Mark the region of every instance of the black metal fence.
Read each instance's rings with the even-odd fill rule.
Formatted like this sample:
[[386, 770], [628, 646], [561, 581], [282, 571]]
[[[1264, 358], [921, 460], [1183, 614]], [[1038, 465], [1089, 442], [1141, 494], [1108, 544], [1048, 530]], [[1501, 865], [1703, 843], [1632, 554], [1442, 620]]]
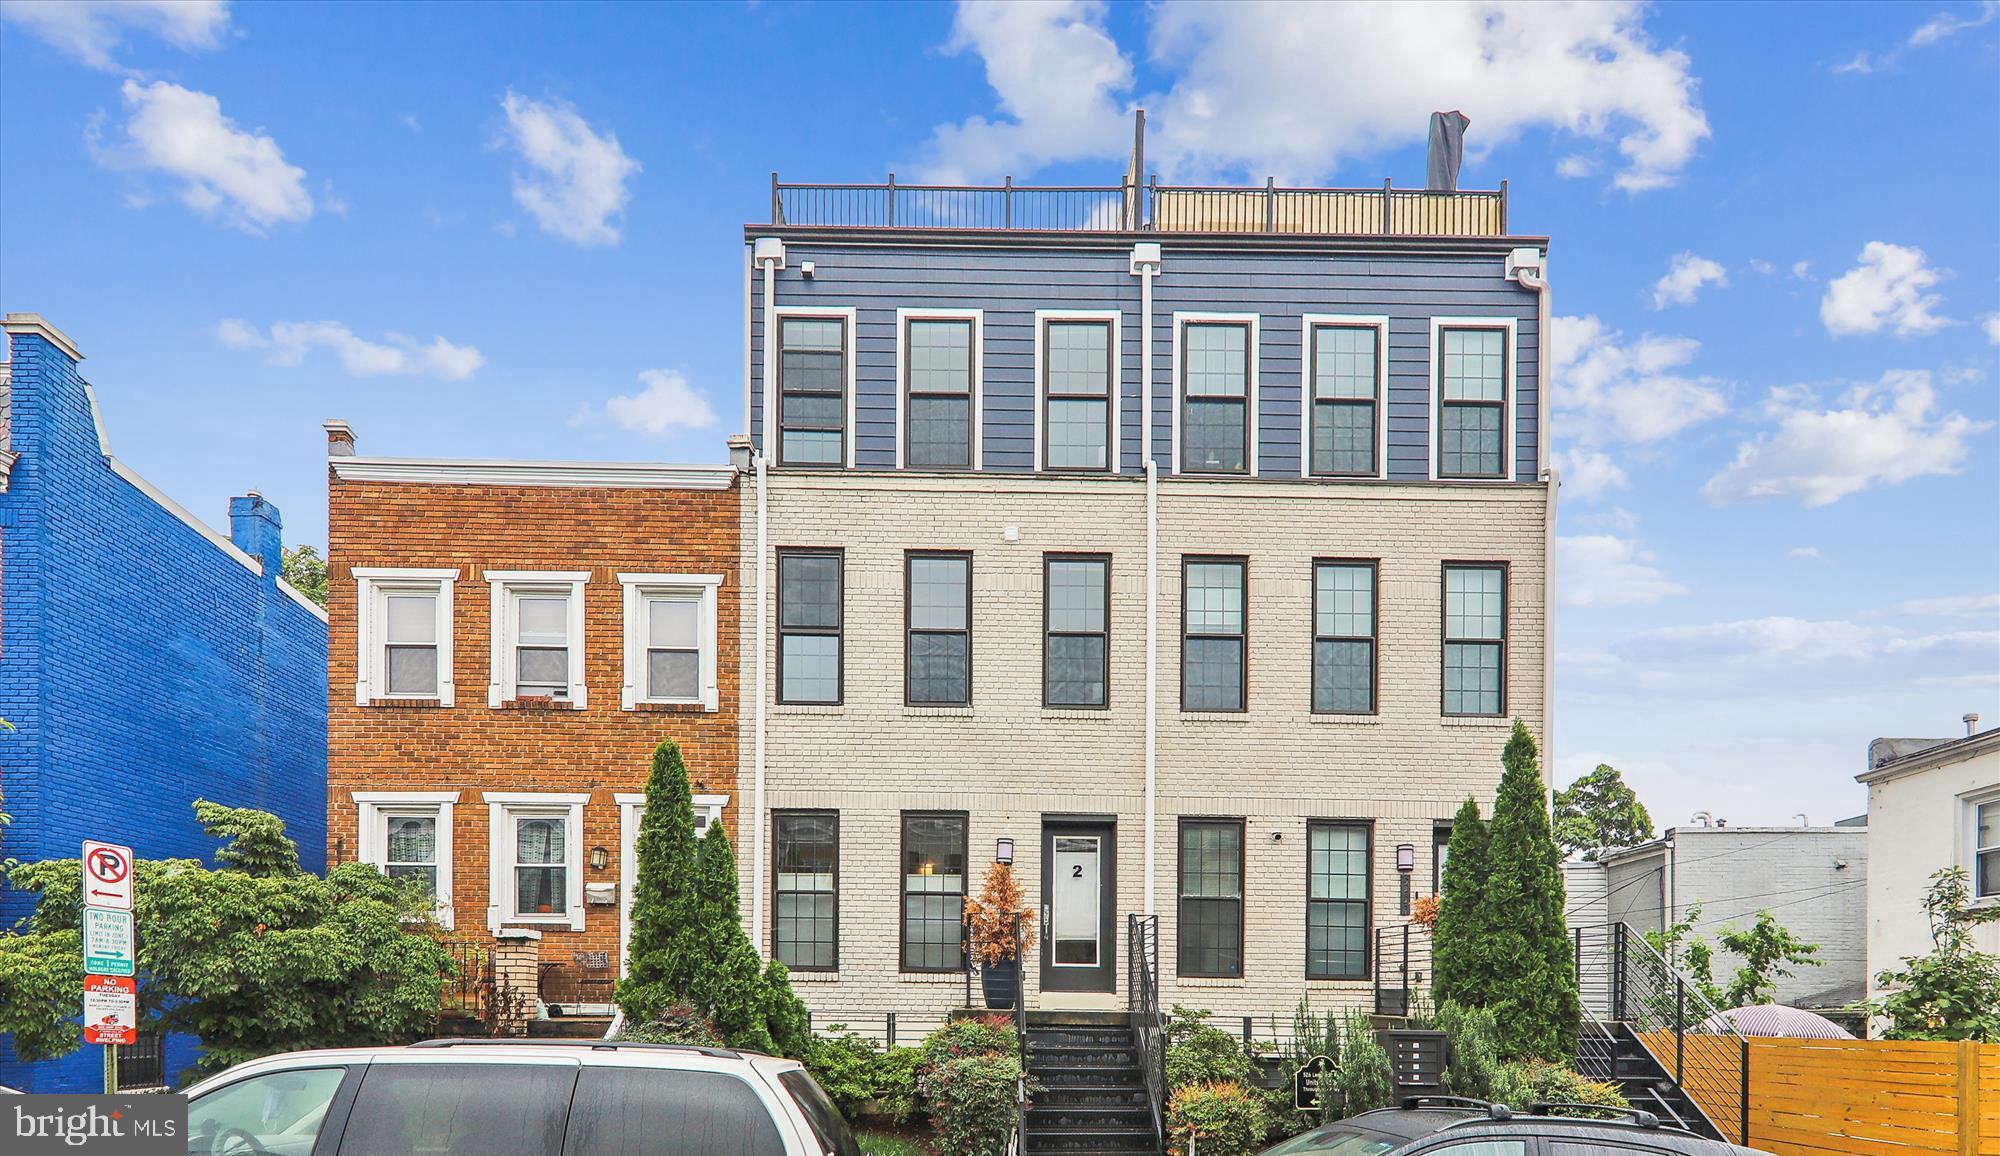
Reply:
[[1375, 929], [1372, 946], [1372, 958], [1375, 1015], [1405, 1016], [1429, 1002], [1433, 971], [1432, 931], [1420, 925], [1406, 923]]
[[1128, 918], [1128, 959], [1127, 992], [1137, 1053], [1145, 1079], [1155, 1144], [1163, 1149], [1165, 1142], [1165, 1019], [1160, 1002], [1158, 960], [1158, 917], [1151, 915], [1130, 914]]
[[163, 1087], [167, 1084], [165, 1061], [164, 1032], [157, 1029], [141, 1029], [136, 1032], [134, 1043], [116, 1048], [117, 1082], [120, 1090], [131, 1091]]
[[445, 978], [441, 1009], [444, 1015], [472, 1018], [483, 1018], [488, 1014], [493, 992], [493, 976], [491, 952], [483, 946], [466, 940], [448, 939], [441, 941], [452, 961], [452, 973]]

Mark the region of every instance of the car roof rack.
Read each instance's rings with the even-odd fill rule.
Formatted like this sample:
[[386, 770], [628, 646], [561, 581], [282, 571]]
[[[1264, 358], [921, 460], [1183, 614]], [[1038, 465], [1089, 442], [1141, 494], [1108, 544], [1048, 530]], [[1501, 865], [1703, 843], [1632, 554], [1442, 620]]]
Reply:
[[1661, 1129], [1663, 1125], [1659, 1117], [1654, 1113], [1640, 1109], [1579, 1102], [1555, 1102], [1533, 1102], [1526, 1108], [1529, 1115], [1541, 1117], [1603, 1120], [1604, 1116], [1578, 1117], [1564, 1115], [1555, 1110], [1562, 1109], [1573, 1111], [1587, 1110], [1596, 1113], [1609, 1114], [1612, 1118], [1623, 1117], [1635, 1126], [1650, 1129]]
[[690, 1044], [610, 1040], [582, 1038], [488, 1037], [448, 1037], [423, 1040], [407, 1045], [412, 1048], [443, 1048], [480, 1045], [578, 1047], [594, 1050], [656, 1050], [694, 1053], [714, 1058], [729, 1059], [743, 1058], [744, 1054], [732, 1049]]
[[1503, 1120], [1511, 1118], [1513, 1110], [1503, 1103], [1485, 1101], [1475, 1098], [1444, 1095], [1422, 1095], [1403, 1098], [1399, 1103], [1402, 1110], [1414, 1110], [1427, 1107], [1459, 1107], [1476, 1109], [1485, 1113], [1490, 1119]]

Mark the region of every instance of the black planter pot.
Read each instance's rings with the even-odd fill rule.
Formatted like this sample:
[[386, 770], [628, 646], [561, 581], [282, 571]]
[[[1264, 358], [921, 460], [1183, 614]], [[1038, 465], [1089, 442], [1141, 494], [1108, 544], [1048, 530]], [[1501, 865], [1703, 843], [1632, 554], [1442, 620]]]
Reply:
[[1012, 1010], [1015, 1006], [1020, 992], [1020, 974], [1019, 961], [1017, 957], [1004, 960], [997, 964], [982, 967], [980, 975], [982, 992], [988, 1009], [997, 1010]]

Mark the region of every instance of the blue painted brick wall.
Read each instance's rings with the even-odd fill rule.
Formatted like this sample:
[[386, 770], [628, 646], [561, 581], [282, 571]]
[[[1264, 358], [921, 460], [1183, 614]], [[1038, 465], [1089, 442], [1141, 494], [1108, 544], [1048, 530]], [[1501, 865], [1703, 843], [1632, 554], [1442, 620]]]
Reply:
[[[284, 819], [308, 869], [323, 869], [326, 807], [326, 626], [277, 587], [274, 574], [259, 575], [111, 468], [102, 454], [85, 384], [65, 352], [36, 333], [13, 336], [11, 448], [21, 455], [0, 503], [0, 713], [19, 729], [0, 736], [0, 784], [13, 824], [5, 833], [5, 853], [24, 860], [73, 856], [86, 836], [131, 844], [141, 858], [211, 857], [216, 845], [193, 820], [196, 798], [272, 811]], [[102, 1077], [96, 1047], [55, 1063], [22, 1065], [0, 1039], [0, 1083], [40, 1091], [94, 1091]], [[28, 911], [23, 896], [0, 897], [0, 920], [10, 923]], [[170, 1047], [170, 1072], [193, 1059], [187, 1040]]]

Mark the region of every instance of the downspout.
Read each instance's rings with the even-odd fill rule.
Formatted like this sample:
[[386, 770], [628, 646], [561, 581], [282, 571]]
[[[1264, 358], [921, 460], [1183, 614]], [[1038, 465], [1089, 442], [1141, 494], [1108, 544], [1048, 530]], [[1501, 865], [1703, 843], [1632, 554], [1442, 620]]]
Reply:
[[1144, 787], [1144, 913], [1156, 915], [1157, 811], [1158, 618], [1158, 542], [1159, 534], [1158, 479], [1153, 444], [1153, 280], [1161, 268], [1161, 250], [1157, 241], [1134, 244], [1130, 270], [1141, 277], [1141, 410], [1140, 431], [1146, 507], [1146, 587]]
[[[753, 795], [753, 943], [763, 952], [767, 925], [764, 914], [768, 857], [766, 806], [767, 710], [769, 698], [769, 606], [770, 564], [768, 542], [768, 455], [764, 450], [769, 437], [759, 439], [753, 450], [757, 480], [756, 545], [757, 552], [756, 623], [756, 702], [754, 714]], [[767, 383], [775, 360], [776, 328], [773, 319], [775, 303], [775, 272], [784, 265], [785, 247], [780, 238], [760, 237], [754, 241], [753, 258], [762, 268], [763, 364]]]
[[1545, 485], [1542, 680], [1542, 769], [1545, 786], [1553, 786], [1555, 769], [1554, 623], [1556, 578], [1555, 565], [1557, 512], [1560, 483], [1559, 471], [1551, 465], [1552, 372], [1551, 341], [1551, 288], [1546, 276], [1545, 255], [1535, 249], [1517, 250], [1509, 258], [1509, 270], [1519, 284], [1537, 294], [1538, 387], [1536, 460], [1537, 478]]

